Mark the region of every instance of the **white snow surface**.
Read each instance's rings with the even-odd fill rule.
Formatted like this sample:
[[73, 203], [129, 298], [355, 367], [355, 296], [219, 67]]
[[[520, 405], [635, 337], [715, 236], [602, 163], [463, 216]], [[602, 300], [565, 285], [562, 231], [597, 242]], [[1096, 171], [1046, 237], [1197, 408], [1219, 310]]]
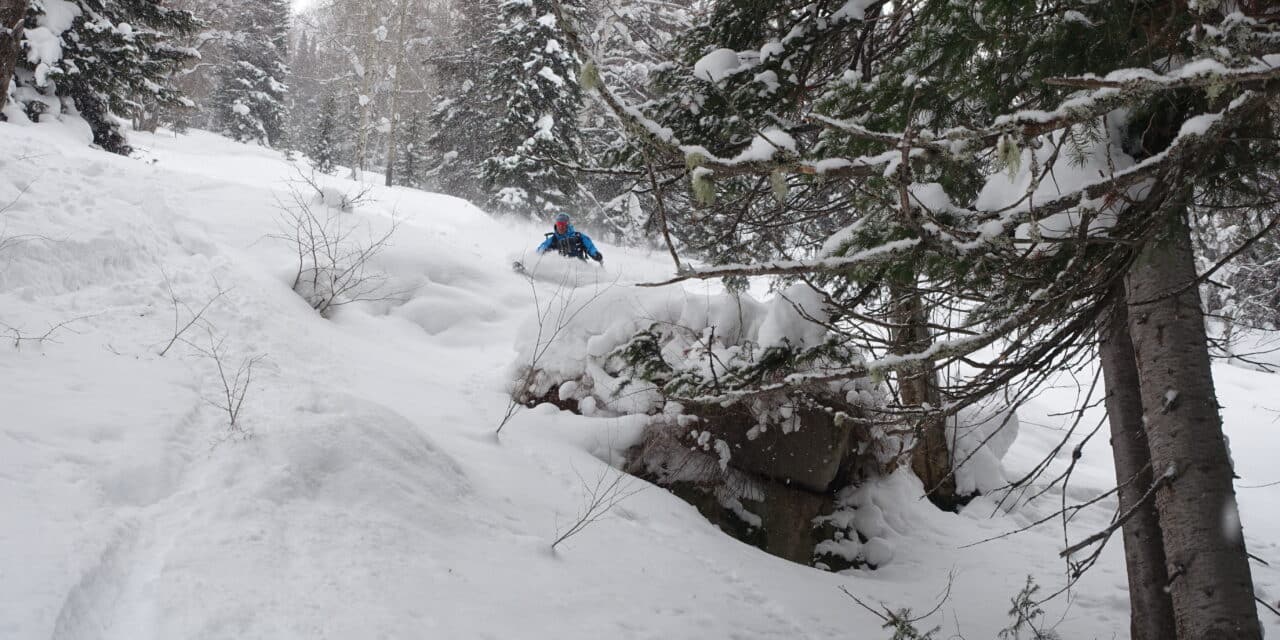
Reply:
[[731, 163], [767, 162], [773, 159], [775, 155], [780, 153], [794, 155], [797, 151], [797, 145], [795, 140], [791, 135], [776, 127], [771, 127], [756, 135], [746, 149], [732, 159]]
[[[1002, 220], [1083, 188], [1114, 173], [1130, 169], [1135, 163], [1118, 145], [1119, 135], [1110, 135], [1104, 140], [1084, 142], [1082, 150], [1074, 148], [1071, 142], [1066, 142], [1055, 156], [1055, 145], [1062, 143], [1062, 132], [1039, 138], [1041, 147], [1015, 150], [1017, 162], [1008, 172], [995, 174], [988, 178], [975, 203], [978, 210], [1000, 212]], [[1016, 226], [1013, 234], [1018, 241], [1039, 243], [1041, 239], [1058, 239], [1076, 234], [1083, 220], [1081, 208], [1092, 212], [1088, 230], [1090, 235], [1103, 235], [1117, 223], [1115, 203], [1081, 198], [1081, 207]], [[984, 239], [1002, 234], [1005, 224], [992, 219], [980, 227]], [[1139, 200], [1150, 186], [1143, 183], [1130, 188], [1128, 193]], [[1054, 162], [1052, 168], [1038, 184], [1032, 183], [1050, 161]], [[1038, 244], [1037, 251], [1056, 251], [1055, 245]]]
[[999, 406], [968, 407], [947, 420], [947, 438], [954, 462], [957, 491], [965, 496], [975, 492], [988, 493], [998, 491], [1013, 479], [1006, 477], [1001, 461], [1016, 440], [1020, 426], [1017, 414]]
[[728, 48], [720, 48], [710, 52], [695, 62], [693, 71], [696, 78], [713, 83], [718, 83], [744, 68], [738, 52]]
[[[981, 497], [959, 514], [941, 513], [920, 500], [921, 483], [903, 472], [850, 492], [848, 517], [877, 532], [861, 552], [886, 566], [835, 575], [783, 561], [726, 537], [685, 502], [634, 479], [640, 491], [552, 553], [548, 545], [580, 512], [584, 482], [613, 472], [607, 464], [638, 430], [635, 419], [577, 416], [546, 405], [521, 412], [495, 437], [519, 335], [548, 280], [529, 282], [510, 272], [510, 255], [530, 254], [542, 237], [542, 226], [493, 218], [460, 199], [402, 188], [372, 187], [373, 200], [342, 214], [373, 233], [399, 219], [392, 246], [375, 261], [401, 299], [349, 305], [323, 320], [290, 290], [294, 255], [272, 236], [293, 169], [277, 152], [194, 131], [187, 136], [132, 134], [136, 157], [122, 158], [91, 149], [53, 123], [0, 128], [0, 285], [0, 515], [0, 639], [488, 638], [887, 638], [879, 619], [849, 601], [840, 586], [869, 601], [928, 612], [954, 571], [951, 601], [924, 624], [989, 639], [1005, 626], [1008, 601], [1030, 573], [1051, 593], [1064, 584], [1060, 522], [971, 548], [960, 546], [1023, 526], [1057, 509], [1061, 491], [1010, 510]], [[1239, 475], [1239, 515], [1250, 551], [1280, 567], [1280, 487], [1276, 486], [1275, 375], [1219, 364], [1217, 384]], [[240, 420], [251, 437], [231, 438], [224, 417], [208, 403], [218, 392], [213, 366], [182, 342], [160, 358], [174, 323], [165, 281], [197, 310], [220, 287], [227, 292], [206, 314], [233, 360], [261, 353]], [[1044, 605], [1064, 639], [1125, 637], [1128, 626], [1126, 588], [1118, 539], [1069, 595]], [[1002, 458], [1009, 478], [1027, 472], [1068, 428], [1077, 388], [1064, 383], [1019, 409], [1019, 431]], [[670, 274], [662, 253], [603, 244], [610, 285], [617, 291]], [[1091, 440], [1072, 477], [1068, 499], [1086, 499], [1114, 485], [1105, 434]], [[1115, 502], [1106, 501], [1071, 520], [1071, 542], [1107, 526]], [[1260, 596], [1274, 604], [1280, 596], [1280, 570], [1253, 565]], [[700, 283], [676, 292], [682, 304], [720, 291]], [[322, 177], [327, 193], [354, 193], [359, 184]], [[1055, 459], [1049, 477], [1070, 462], [1070, 445]], [[1267, 631], [1280, 634], [1280, 620], [1263, 611]]]
[[82, 9], [75, 3], [68, 0], [42, 0], [41, 4], [42, 14], [37, 20], [37, 25], [48, 29], [56, 35], [60, 35], [72, 27], [75, 18], [82, 14]]

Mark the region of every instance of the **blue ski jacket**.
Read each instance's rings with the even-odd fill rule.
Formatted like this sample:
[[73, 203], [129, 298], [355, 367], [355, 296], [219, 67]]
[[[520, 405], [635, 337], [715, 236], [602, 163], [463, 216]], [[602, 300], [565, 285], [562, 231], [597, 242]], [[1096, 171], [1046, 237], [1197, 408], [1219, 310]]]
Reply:
[[588, 257], [598, 261], [602, 257], [600, 252], [588, 236], [575, 230], [573, 226], [569, 225], [565, 234], [548, 233], [546, 239], [536, 250], [540, 254], [554, 250], [567, 257], [579, 258], [584, 260]]

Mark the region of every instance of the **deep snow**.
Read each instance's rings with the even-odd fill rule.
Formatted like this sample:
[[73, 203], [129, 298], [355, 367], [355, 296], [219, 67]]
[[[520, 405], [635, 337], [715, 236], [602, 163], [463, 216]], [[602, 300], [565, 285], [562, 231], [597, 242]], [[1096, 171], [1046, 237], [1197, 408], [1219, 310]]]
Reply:
[[[865, 600], [926, 612], [954, 574], [951, 600], [925, 623], [972, 640], [992, 638], [1007, 621], [1008, 601], [1031, 573], [1048, 593], [1064, 584], [1061, 522], [971, 548], [960, 546], [1022, 526], [1060, 507], [1061, 491], [1005, 515], [981, 498], [959, 515], [936, 512], [919, 499], [920, 483], [900, 474], [867, 488], [858, 500], [881, 510], [894, 558], [881, 570], [828, 574], [774, 558], [722, 535], [687, 504], [643, 482], [613, 513], [551, 552], [548, 545], [581, 508], [583, 483], [613, 472], [605, 463], [636, 434], [634, 419], [577, 417], [545, 406], [522, 412], [496, 437], [519, 333], [534, 306], [530, 286], [509, 269], [541, 240], [541, 226], [497, 220], [458, 199], [406, 189], [373, 188], [373, 202], [347, 214], [356, 227], [378, 231], [397, 218], [401, 226], [377, 264], [407, 300], [352, 305], [323, 320], [290, 291], [292, 254], [271, 236], [294, 169], [280, 154], [199, 132], [184, 136], [135, 134], [136, 158], [120, 158], [90, 149], [54, 127], [0, 124], [0, 208], [0, 237], [11, 238], [0, 250], [0, 349], [0, 638], [882, 638], [879, 621], [840, 592], [842, 586]], [[1238, 472], [1240, 508], [1251, 552], [1280, 564], [1280, 487], [1277, 482], [1277, 376], [1223, 363], [1215, 371]], [[207, 316], [235, 357], [261, 354], [242, 421], [252, 437], [230, 437], [224, 417], [208, 403], [217, 391], [212, 365], [184, 344], [159, 357], [174, 325], [165, 274], [177, 293], [197, 308], [220, 287], [227, 291]], [[1118, 537], [1071, 594], [1046, 604], [1049, 620], [1067, 640], [1127, 636], [1125, 581]], [[1079, 389], [1069, 379], [1020, 411], [1020, 432], [1003, 461], [1010, 477], [1025, 471], [1060, 437]], [[601, 244], [608, 270], [571, 274], [579, 285], [621, 287], [670, 274], [663, 254]], [[1070, 500], [1086, 499], [1114, 485], [1104, 429], [1088, 446], [1067, 492]], [[1107, 524], [1115, 503], [1105, 502], [1069, 523], [1072, 543]], [[1280, 600], [1280, 570], [1254, 565], [1260, 596]], [[337, 178], [323, 180], [332, 191], [352, 192], [357, 185]], [[32, 338], [68, 320], [45, 341], [14, 341], [15, 331]], [[1280, 617], [1262, 612], [1268, 631], [1280, 634]], [[680, 295], [707, 296], [715, 286], [699, 284]]]

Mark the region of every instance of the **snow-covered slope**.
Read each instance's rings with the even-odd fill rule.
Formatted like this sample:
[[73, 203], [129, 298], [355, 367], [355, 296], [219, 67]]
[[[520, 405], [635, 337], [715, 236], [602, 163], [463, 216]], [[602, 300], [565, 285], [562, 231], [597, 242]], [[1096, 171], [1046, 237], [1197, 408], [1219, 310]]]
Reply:
[[[634, 479], [635, 492], [603, 519], [551, 552], [548, 545], [581, 509], [584, 485], [614, 472], [604, 463], [634, 436], [634, 420], [575, 416], [544, 406], [520, 413], [496, 438], [517, 334], [535, 304], [528, 284], [509, 269], [541, 239], [541, 227], [495, 220], [462, 200], [405, 189], [373, 188], [373, 201], [348, 214], [354, 226], [378, 231], [399, 220], [392, 246], [375, 261], [404, 300], [352, 305], [323, 320], [290, 290], [295, 256], [273, 236], [294, 169], [279, 154], [205, 134], [134, 136], [139, 156], [128, 160], [94, 151], [43, 128], [0, 125], [0, 250], [0, 488], [0, 638], [879, 638], [881, 622], [838, 590], [842, 586], [867, 601], [927, 611], [954, 573], [950, 602], [928, 621], [972, 640], [991, 637], [1007, 623], [1008, 600], [1031, 574], [1050, 592], [1064, 584], [1060, 525], [966, 549], [958, 547], [1023, 525], [1056, 508], [1059, 492], [1007, 516], [980, 500], [960, 515], [939, 513], [918, 500], [919, 483], [898, 475], [868, 490], [866, 499], [883, 510], [896, 557], [882, 570], [829, 574], [779, 560], [726, 537], [680, 500]], [[1242, 486], [1276, 481], [1276, 376], [1223, 365], [1218, 378]], [[240, 420], [249, 437], [231, 432], [215, 404], [221, 388], [213, 363], [182, 342], [161, 358], [175, 323], [167, 284], [196, 310], [222, 289], [207, 314], [233, 364], [260, 354]], [[1100, 564], [1070, 594], [1045, 606], [1064, 638], [1113, 638], [1127, 635], [1123, 568], [1116, 539]], [[1012, 472], [1024, 471], [1059, 434], [1076, 389], [1052, 389], [1022, 416], [1021, 434], [1005, 459]], [[1280, 562], [1280, 487], [1239, 490], [1251, 551]], [[588, 273], [618, 288], [670, 272], [662, 254], [603, 245], [608, 271]], [[1071, 483], [1070, 498], [1084, 498], [1113, 484], [1104, 435], [1096, 436]], [[1072, 521], [1072, 541], [1107, 524], [1106, 505]], [[1280, 572], [1257, 566], [1255, 575], [1266, 599], [1280, 599]], [[353, 193], [355, 183], [326, 178], [329, 189]]]

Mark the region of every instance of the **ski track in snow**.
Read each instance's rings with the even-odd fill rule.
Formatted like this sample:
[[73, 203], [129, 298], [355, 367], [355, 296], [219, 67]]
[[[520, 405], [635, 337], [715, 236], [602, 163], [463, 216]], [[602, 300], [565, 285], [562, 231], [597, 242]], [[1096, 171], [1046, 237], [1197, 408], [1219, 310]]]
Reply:
[[[290, 291], [292, 259], [288, 249], [270, 237], [292, 170], [279, 154], [198, 132], [185, 136], [135, 134], [138, 158], [116, 158], [30, 128], [0, 123], [0, 208], [0, 235], [20, 240], [0, 250], [0, 322], [31, 337], [70, 319], [49, 341], [0, 345], [0, 638], [788, 638], [887, 637], [879, 622], [837, 590], [841, 585], [868, 601], [928, 611], [954, 571], [953, 600], [925, 625], [989, 639], [1008, 622], [1003, 612], [1029, 573], [1051, 592], [1063, 582], [1061, 523], [962, 551], [956, 547], [1021, 526], [1057, 509], [1061, 491], [1006, 514], [982, 497], [959, 515], [936, 512], [914, 498], [919, 485], [895, 476], [874, 491], [893, 531], [896, 559], [880, 570], [829, 574], [781, 561], [724, 536], [687, 504], [648, 486], [553, 553], [548, 544], [579, 512], [582, 481], [609, 471], [597, 456], [616, 451], [628, 429], [619, 419], [575, 417], [545, 406], [522, 412], [496, 437], [518, 328], [533, 307], [529, 283], [509, 272], [512, 259], [535, 265], [543, 295], [565, 280], [592, 290], [667, 276], [664, 254], [602, 245], [608, 267], [531, 259], [543, 225], [495, 221], [462, 200], [400, 188], [374, 188], [373, 202], [347, 214], [352, 224], [378, 230], [397, 218], [402, 226], [378, 264], [405, 300], [356, 304], [323, 321]], [[263, 354], [243, 412], [248, 439], [229, 438], [224, 417], [208, 404], [217, 388], [210, 363], [181, 343], [164, 359], [156, 355], [173, 331], [165, 274], [180, 296], [197, 308], [221, 286], [227, 293], [208, 314], [234, 358]], [[1220, 365], [1219, 388], [1242, 484], [1270, 482], [1278, 446], [1265, 389], [1274, 388], [1274, 376]], [[1127, 633], [1125, 580], [1117, 536], [1096, 568], [1065, 598], [1045, 606], [1066, 639], [1124, 637]], [[1025, 471], [1061, 434], [1063, 419], [1048, 416], [1073, 402], [1075, 388], [1051, 389], [1023, 412], [1021, 433], [1005, 460], [1010, 476]], [[1250, 550], [1277, 563], [1280, 486], [1238, 492]], [[1104, 431], [1088, 447], [1067, 496], [1085, 500], [1113, 483]], [[1106, 503], [1071, 522], [1071, 542], [1107, 525], [1114, 503]], [[1280, 571], [1254, 565], [1261, 595], [1273, 602], [1280, 597]], [[349, 180], [323, 178], [336, 191], [355, 190]], [[1269, 632], [1280, 633], [1280, 619], [1262, 614]]]

